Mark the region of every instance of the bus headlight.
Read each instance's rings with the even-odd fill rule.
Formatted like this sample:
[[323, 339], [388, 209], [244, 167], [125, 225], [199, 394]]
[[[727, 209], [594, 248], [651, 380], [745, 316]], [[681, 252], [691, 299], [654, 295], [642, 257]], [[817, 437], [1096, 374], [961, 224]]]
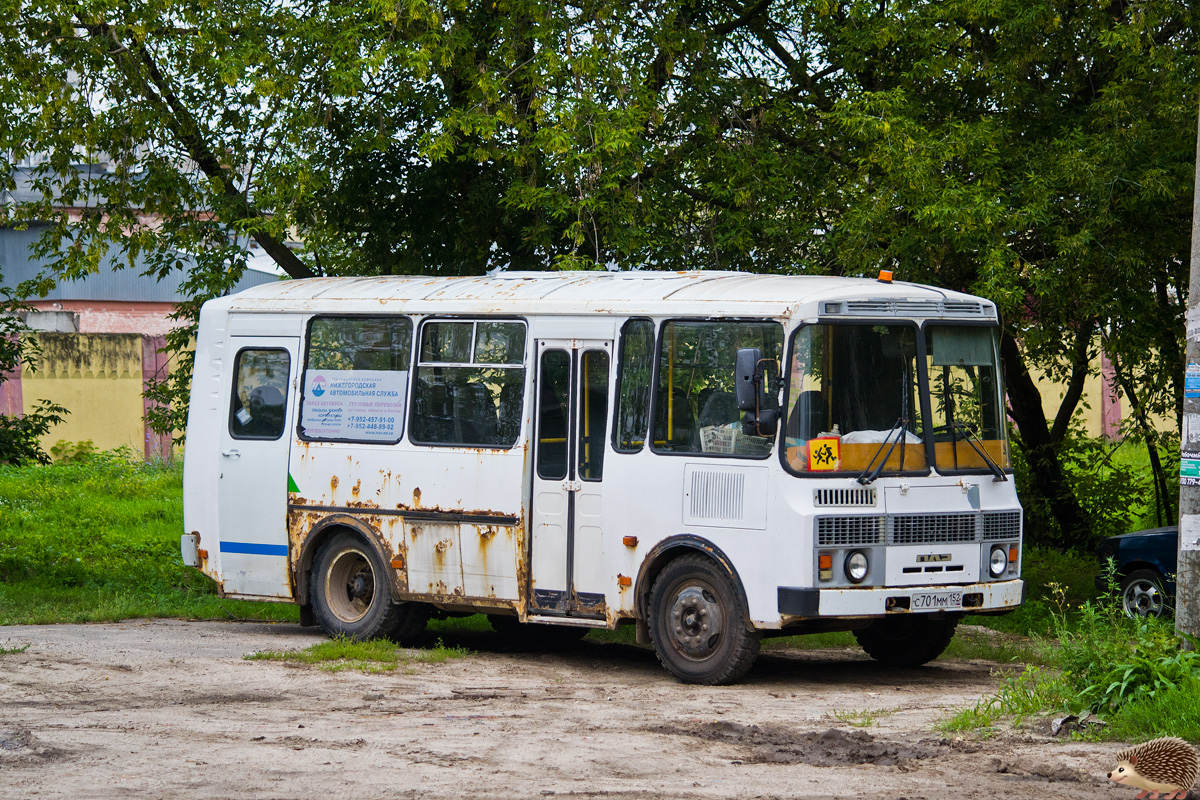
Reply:
[[990, 573], [993, 578], [998, 578], [1002, 576], [1008, 567], [1008, 556], [1006, 550], [1003, 546], [997, 546], [991, 550], [989, 566]]
[[848, 554], [844, 563], [844, 572], [847, 578], [852, 582], [857, 584], [863, 581], [867, 575], [869, 568], [869, 562], [866, 554], [862, 551], [855, 551]]

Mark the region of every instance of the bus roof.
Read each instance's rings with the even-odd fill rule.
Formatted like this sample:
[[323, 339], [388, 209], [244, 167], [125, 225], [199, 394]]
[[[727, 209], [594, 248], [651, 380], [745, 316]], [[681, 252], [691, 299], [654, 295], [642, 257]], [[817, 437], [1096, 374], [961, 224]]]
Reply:
[[890, 316], [996, 318], [995, 305], [978, 297], [919, 284], [821, 276], [770, 275], [711, 271], [666, 272], [650, 271], [561, 271], [553, 272], [506, 272], [470, 277], [393, 276], [372, 277], [330, 277], [284, 281], [261, 285], [224, 299], [229, 311], [272, 312], [372, 312], [386, 304], [389, 311], [421, 313], [509, 313], [583, 314], [601, 312], [644, 315], [685, 314], [783, 317], [799, 313], [812, 314], [864, 317]]

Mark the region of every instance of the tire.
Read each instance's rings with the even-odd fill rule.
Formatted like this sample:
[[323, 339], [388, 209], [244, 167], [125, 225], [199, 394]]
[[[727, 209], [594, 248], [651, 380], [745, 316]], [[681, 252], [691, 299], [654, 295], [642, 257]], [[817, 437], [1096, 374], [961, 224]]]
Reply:
[[399, 640], [411, 637], [423, 631], [428, 617], [428, 609], [419, 604], [393, 602], [389, 568], [374, 549], [359, 536], [348, 531], [337, 534], [322, 547], [315, 558], [312, 571], [312, 604], [315, 620], [327, 635], [362, 640], [385, 637]]
[[664, 667], [682, 682], [709, 685], [730, 684], [741, 678], [751, 667], [759, 652], [760, 634], [749, 627], [746, 601], [726, 571], [703, 555], [685, 555], [670, 562], [655, 580], [649, 599], [649, 633], [656, 655]]
[[1119, 591], [1123, 612], [1131, 618], [1146, 617], [1162, 617], [1169, 612], [1169, 598], [1163, 588], [1162, 576], [1154, 569], [1139, 569], [1122, 578], [1119, 584]]
[[932, 661], [944, 652], [953, 637], [959, 619], [935, 619], [919, 614], [907, 614], [875, 621], [868, 627], [854, 631], [855, 638], [866, 653], [874, 659], [889, 666], [904, 667], [916, 667]]
[[587, 627], [533, 623], [521, 623], [517, 617], [508, 615], [488, 615], [488, 619], [493, 629], [503, 638], [505, 642], [522, 649], [553, 648], [567, 646], [583, 639], [591, 629]]

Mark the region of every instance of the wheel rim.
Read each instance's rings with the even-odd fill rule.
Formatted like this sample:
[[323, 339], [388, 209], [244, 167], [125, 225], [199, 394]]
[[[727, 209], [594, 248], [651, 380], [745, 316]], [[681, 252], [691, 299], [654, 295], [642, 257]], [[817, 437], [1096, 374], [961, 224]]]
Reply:
[[670, 631], [671, 643], [677, 651], [691, 659], [702, 660], [712, 656], [721, 647], [725, 613], [716, 594], [709, 586], [693, 583], [683, 587], [674, 594], [670, 614]]
[[343, 623], [355, 623], [362, 619], [371, 608], [375, 593], [375, 585], [374, 574], [369, 560], [358, 550], [348, 549], [337, 554], [331, 562], [326, 572], [325, 593], [328, 599], [329, 609]]
[[1125, 611], [1130, 616], [1152, 616], [1156, 617], [1161, 615], [1163, 608], [1162, 596], [1154, 582], [1148, 579], [1140, 579], [1131, 583], [1125, 590], [1123, 597]]

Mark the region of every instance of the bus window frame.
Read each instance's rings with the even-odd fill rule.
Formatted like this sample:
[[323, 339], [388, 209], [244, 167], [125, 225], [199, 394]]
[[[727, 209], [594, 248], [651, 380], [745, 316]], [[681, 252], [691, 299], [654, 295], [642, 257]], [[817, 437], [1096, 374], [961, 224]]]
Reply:
[[[738, 323], [771, 324], [778, 326], [782, 334], [781, 352], [787, 352], [787, 329], [780, 320], [768, 317], [707, 317], [670, 317], [659, 320], [656, 331], [655, 355], [653, 367], [651, 405], [647, 439], [649, 451], [659, 456], [747, 461], [767, 461], [773, 454], [769, 451], [761, 455], [730, 453], [683, 452], [658, 449], [654, 441], [654, 428], [658, 410], [658, 384], [661, 370], [662, 350], [668, 324], [674, 322], [699, 323]], [[771, 449], [783, 452], [780, 447], [782, 426], [778, 426]]]
[[292, 353], [283, 347], [273, 346], [268, 347], [250, 344], [238, 349], [234, 356], [232, 375], [227, 416], [227, 432], [231, 439], [242, 441], [278, 441], [286, 436], [289, 428], [286, 418], [288, 402], [288, 394], [284, 394], [284, 423], [279, 433], [273, 436], [252, 435], [238, 434], [234, 432], [233, 422], [235, 417], [234, 400], [238, 398], [237, 387], [241, 356], [247, 351], [268, 352], [282, 352], [288, 357], [288, 374], [285, 379], [285, 388], [289, 388]]
[[[978, 320], [965, 320], [953, 318], [924, 319], [920, 326], [920, 334], [918, 343], [922, 370], [927, 370], [928, 355], [925, 350], [926, 337], [925, 330], [926, 326], [942, 327], [972, 327], [991, 328], [1003, 336], [1003, 326], [998, 318], [994, 323]], [[1005, 401], [1006, 395], [1003, 367], [998, 340], [993, 340], [996, 372], [997, 388], [1008, 450], [1009, 465], [1000, 468], [1005, 475], [1014, 475], [1013, 456], [1013, 443], [1008, 431], [1009, 420]], [[932, 468], [936, 470], [938, 475], [954, 476], [991, 475], [995, 474], [990, 468], [944, 469], [938, 468], [933, 448], [934, 444], [931, 440], [927, 457]], [[925, 378], [927, 390], [922, 401], [923, 406], [928, 406], [929, 410], [922, 409], [932, 425], [932, 385], [929, 377], [926, 373]]]
[[[352, 444], [387, 447], [394, 446], [404, 440], [408, 428], [409, 418], [408, 407], [406, 407], [399, 436], [393, 441], [368, 440], [345, 438], [312, 438], [301, 433], [301, 421], [303, 417], [303, 405], [306, 397], [304, 378], [308, 368], [311, 346], [312, 325], [315, 321], [323, 319], [377, 319], [390, 317], [407, 319], [410, 325], [410, 345], [408, 359], [410, 385], [415, 376], [414, 349], [416, 345], [416, 336], [417, 324], [412, 315], [404, 313], [388, 314], [366, 313], [355, 312], [346, 314], [326, 313], [313, 315], [307, 322], [302, 343], [303, 351], [300, 359], [302, 368], [298, 376], [299, 394], [297, 405], [294, 431], [297, 440], [312, 443], [329, 443]], [[411, 403], [411, 384], [405, 398], [407, 403]]]
[[[527, 317], [510, 315], [498, 316], [462, 314], [420, 316], [416, 325], [412, 342], [413, 352], [411, 364], [412, 374], [409, 390], [409, 405], [406, 416], [405, 434], [409, 444], [416, 447], [447, 448], [477, 451], [496, 451], [507, 452], [521, 447], [528, 434], [528, 427], [524, 423], [528, 405], [525, 401], [532, 383], [529, 362], [531, 346], [530, 326]], [[421, 365], [420, 356], [420, 341], [426, 324], [439, 322], [520, 322], [525, 328], [525, 337], [520, 368], [525, 372], [521, 396], [522, 406], [521, 424], [515, 441], [509, 446], [417, 441], [411, 437], [412, 421], [416, 413], [416, 394], [419, 382], [417, 373]], [[516, 367], [516, 365], [460, 364], [439, 363], [438, 366], [465, 367]], [[472, 339], [472, 349], [476, 345]]]
[[[623, 319], [618, 332], [617, 357], [612, 369], [616, 372], [616, 378], [613, 383], [610, 417], [612, 421], [611, 447], [614, 453], [630, 455], [640, 453], [647, 449], [647, 443], [650, 438], [654, 420], [653, 407], [658, 370], [658, 357], [657, 346], [660, 326], [653, 318], [642, 316], [634, 316]], [[616, 420], [619, 409], [624, 372], [622, 368], [626, 342], [625, 327], [633, 321], [644, 321], [650, 323], [652, 336], [652, 362], [650, 366], [650, 395], [647, 407], [647, 419], [646, 430], [642, 431], [643, 437], [640, 447], [635, 448], [620, 448], [617, 442], [618, 426]]]

